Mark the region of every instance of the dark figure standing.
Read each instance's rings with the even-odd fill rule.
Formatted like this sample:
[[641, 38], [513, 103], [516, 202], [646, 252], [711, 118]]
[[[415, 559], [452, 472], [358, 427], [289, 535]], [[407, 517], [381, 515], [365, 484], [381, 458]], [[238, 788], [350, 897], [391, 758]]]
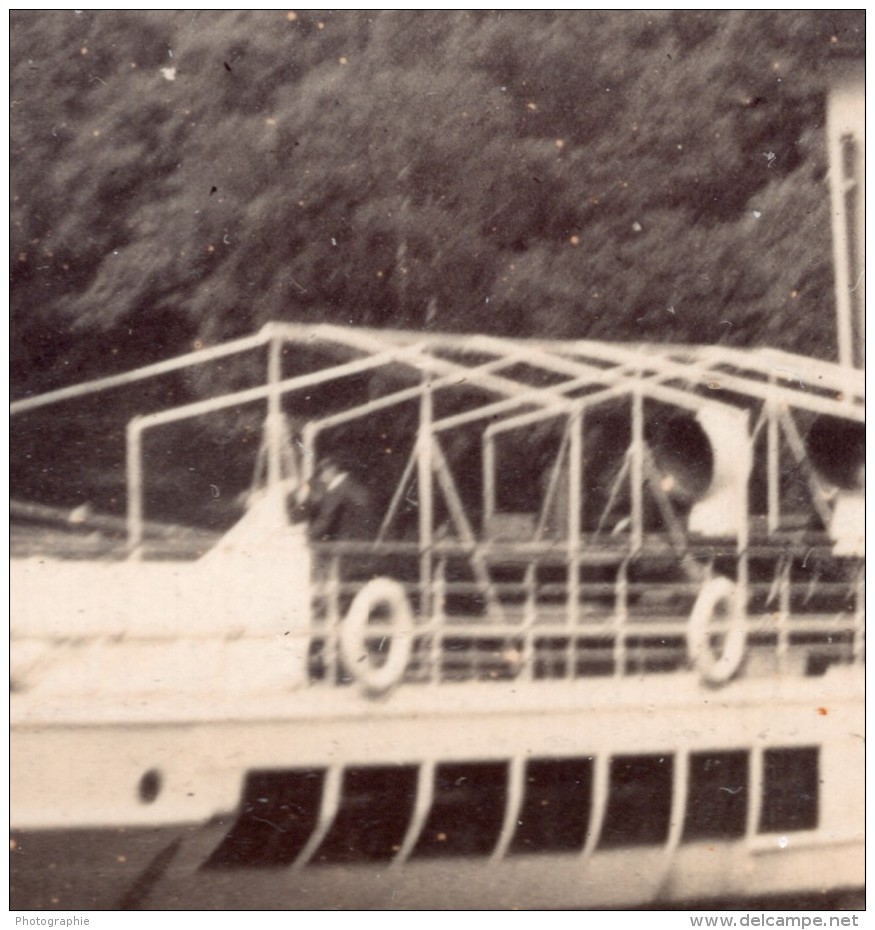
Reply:
[[370, 494], [366, 488], [332, 458], [327, 458], [320, 461], [308, 498], [299, 505], [309, 520], [308, 535], [313, 543], [349, 540], [361, 540], [373, 538], [375, 531], [374, 512]]

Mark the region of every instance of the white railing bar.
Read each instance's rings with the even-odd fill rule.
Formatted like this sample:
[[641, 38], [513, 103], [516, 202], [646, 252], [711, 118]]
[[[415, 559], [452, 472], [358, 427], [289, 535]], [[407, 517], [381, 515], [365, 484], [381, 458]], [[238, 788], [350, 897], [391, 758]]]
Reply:
[[[789, 382], [797, 381], [797, 370], [818, 372], [817, 381], [828, 380], [826, 387], [810, 379], [812, 388], [845, 391], [849, 382], [862, 394], [865, 388], [863, 373], [828, 361], [808, 358], [768, 347], [747, 351], [726, 347], [702, 346], [678, 347], [644, 344], [631, 347], [581, 340], [571, 342], [473, 337], [467, 334], [443, 334], [425, 335], [411, 331], [364, 329], [353, 331], [326, 324], [313, 325], [270, 322], [256, 334], [116, 375], [108, 376], [14, 402], [9, 406], [12, 415], [98, 391], [126, 385], [260, 346], [275, 338], [295, 343], [312, 343], [320, 339], [371, 352], [402, 349], [415, 341], [429, 347], [449, 346], [461, 351], [527, 352], [536, 354], [539, 366], [558, 370], [561, 358], [571, 355], [584, 355], [612, 364], [623, 363], [672, 371], [672, 377], [688, 378], [699, 364], [730, 364], [739, 369], [774, 375]], [[755, 385], [729, 375], [733, 385], [741, 385], [743, 393], [760, 394]], [[677, 363], [669, 357], [672, 351], [689, 353], [697, 362]], [[806, 402], [793, 399], [798, 391], [788, 391], [790, 404], [807, 406]], [[612, 377], [610, 370], [600, 371], [598, 377]]]
[[783, 565], [778, 565], [778, 588], [779, 606], [777, 622], [777, 632], [778, 638], [777, 649], [779, 671], [783, 671], [786, 666], [790, 646], [791, 596], [792, 581], [791, 577], [792, 563], [791, 559], [783, 559]]
[[[622, 346], [615, 343], [597, 344], [584, 341], [575, 341], [570, 343], [546, 343], [548, 347], [559, 354], [578, 354], [598, 358], [624, 359], [644, 364], [649, 367], [672, 368], [680, 378], [686, 365], [691, 372], [704, 366], [712, 371], [716, 365], [730, 365], [742, 372], [753, 372], [763, 377], [772, 376], [791, 383], [800, 383], [799, 373], [816, 373], [816, 378], [807, 377], [808, 385], [815, 390], [833, 390], [840, 393], [847, 390], [849, 378], [856, 390], [863, 396], [865, 391], [864, 372], [833, 362], [804, 356], [769, 347], [763, 347], [752, 350], [724, 346], [702, 345], [676, 346], [665, 344], [653, 344], [631, 347]], [[679, 354], [683, 360], [676, 359]]]
[[632, 527], [631, 544], [633, 552], [640, 550], [643, 543], [643, 495], [644, 473], [644, 436], [643, 397], [638, 384], [632, 384], [632, 434], [630, 446], [630, 481], [631, 503], [631, 521]]
[[[585, 376], [591, 381], [615, 381], [627, 371], [632, 369], [641, 363], [639, 359], [630, 359], [624, 363], [610, 368], [601, 368], [546, 349], [535, 341], [523, 348], [523, 361], [530, 367], [548, 370], [554, 373], [578, 377]], [[496, 346], [495, 351], [501, 346], [502, 351], [509, 352], [512, 347], [519, 351], [519, 343], [501, 340], [496, 337], [480, 336], [472, 340], [472, 345], [488, 347]]]
[[527, 589], [523, 615], [523, 620], [520, 631], [523, 636], [523, 646], [521, 658], [523, 675], [531, 682], [535, 677], [535, 664], [536, 652], [533, 631], [537, 615], [536, 601], [537, 567], [533, 562], [526, 571]]
[[[543, 397], [540, 389], [531, 389], [529, 393], [507, 398], [496, 402], [435, 421], [433, 427], [435, 431], [444, 431], [456, 428], [467, 424], [494, 417], [507, 411], [511, 411], [524, 404], [543, 404]], [[541, 413], [553, 416], [562, 411], [570, 412], [572, 402], [560, 395], [551, 397], [546, 410], [542, 408]], [[566, 390], [566, 385], [558, 385], [562, 390]]]
[[435, 577], [432, 590], [433, 608], [429, 617], [426, 627], [420, 628], [428, 637], [428, 682], [437, 686], [441, 680], [443, 657], [442, 641], [439, 634], [441, 630], [446, 628], [445, 620], [446, 592], [446, 558], [440, 558], [435, 569]]
[[416, 354], [419, 350], [414, 346], [380, 355], [370, 356], [324, 370], [285, 379], [275, 384], [270, 383], [228, 394], [133, 418], [127, 425], [128, 510], [129, 542], [132, 551], [136, 551], [142, 538], [142, 490], [143, 486], [141, 437], [145, 430], [239, 405], [279, 396], [292, 390], [304, 389], [320, 383], [363, 372], [386, 363]]
[[571, 634], [569, 641], [568, 678], [573, 678], [575, 674], [576, 653], [573, 634], [578, 622], [580, 611], [580, 562], [579, 557], [582, 516], [583, 461], [584, 449], [583, 442], [584, 420], [583, 412], [579, 411], [572, 414], [569, 420], [569, 446], [568, 451], [569, 473], [568, 537], [567, 542], [569, 559], [568, 572], [568, 611], [567, 618]]
[[421, 396], [420, 403], [419, 428], [416, 445], [417, 453], [418, 527], [420, 553], [420, 611], [426, 616], [430, 616], [431, 608], [432, 565], [433, 557], [432, 548], [434, 532], [434, 469], [433, 446], [431, 439], [431, 426], [433, 414], [433, 398], [430, 390], [425, 390]]
[[797, 463], [805, 467], [807, 484], [812, 505], [817, 512], [825, 527], [829, 527], [832, 514], [832, 510], [826, 502], [826, 490], [811, 463], [803, 440], [799, 433], [796, 423], [789, 411], [783, 409], [778, 416], [784, 436]]
[[85, 396], [92, 393], [132, 384], [145, 379], [171, 373], [182, 368], [205, 363], [230, 355], [246, 351], [267, 344], [271, 337], [270, 332], [266, 326], [257, 334], [213, 347], [202, 349], [134, 370], [89, 381], [10, 403], [10, 414], [14, 415], [36, 409], [48, 405]]
[[[569, 421], [563, 432], [556, 458], [551, 469], [547, 488], [538, 518], [533, 537], [536, 541], [542, 539], [548, 522], [551, 516], [551, 511], [555, 511], [557, 504], [555, 500], [568, 456], [568, 448], [570, 440], [570, 430], [573, 419], [569, 417]], [[489, 443], [493, 448], [495, 444]]]
[[[701, 387], [707, 384], [707, 375], [711, 375], [716, 386], [712, 390], [727, 390], [761, 400], [767, 400], [773, 390], [775, 400], [792, 407], [796, 407], [817, 413], [861, 421], [865, 419], [865, 412], [861, 405], [850, 405], [847, 400], [832, 399], [818, 395], [811, 394], [779, 384], [770, 385], [763, 381], [756, 381], [722, 371], [698, 371], [703, 383], [694, 386]], [[645, 369], [655, 370], [661, 378], [679, 378], [688, 380], [692, 369], [686, 365], [653, 355], [645, 358], [642, 363]]]
[[628, 570], [629, 558], [625, 558], [618, 571], [615, 586], [615, 615], [613, 627], [614, 645], [613, 649], [614, 677], [623, 677], [626, 673], [626, 639], [630, 634], [627, 628], [628, 614]]
[[[611, 400], [634, 394], [639, 387], [645, 392], [647, 399], [655, 400], [696, 412], [704, 408], [715, 405], [729, 409], [737, 409], [736, 405], [730, 404], [724, 400], [686, 393], [678, 389], [663, 385], [649, 378], [645, 377], [620, 383], [580, 398], [566, 399], [566, 407], [585, 410]], [[491, 436], [559, 415], [566, 411], [553, 409], [532, 411], [487, 427], [484, 434]]]
[[339, 558], [334, 557], [330, 560], [327, 574], [323, 579], [327, 609], [327, 632], [323, 652], [323, 660], [325, 664], [325, 679], [335, 684], [339, 684], [342, 672], [339, 643], [339, 628], [343, 619], [340, 609], [340, 577]]
[[416, 347], [408, 347], [402, 350], [393, 350], [380, 355], [368, 356], [326, 369], [285, 379], [274, 385], [265, 384], [224, 395], [137, 417], [140, 431], [157, 426], [224, 409], [230, 406], [263, 400], [275, 392], [282, 394], [315, 386], [322, 383], [358, 374], [394, 361], [409, 363], [409, 358], [418, 354]]
[[[408, 363], [425, 372], [446, 375], [457, 374], [476, 385], [492, 390], [498, 394], [510, 397], [517, 397], [524, 394], [532, 403], [551, 405], [563, 399], [550, 388], [534, 388], [511, 379], [487, 374], [472, 375], [473, 369], [468, 366], [446, 360], [421, 352], [416, 361]], [[331, 329], [339, 342], [360, 348], [364, 351], [374, 351], [385, 350], [385, 339], [370, 336], [360, 331], [349, 331], [338, 329]]]
[[[325, 430], [349, 421], [407, 401], [419, 398], [425, 389], [425, 381], [416, 385], [344, 410], [324, 418], [311, 421], [311, 428], [314, 436]], [[464, 370], [470, 373], [466, 377], [496, 371], [515, 363], [519, 358], [498, 358], [483, 365]], [[434, 391], [459, 384], [460, 377], [457, 372], [437, 378], [430, 383], [431, 390]]]

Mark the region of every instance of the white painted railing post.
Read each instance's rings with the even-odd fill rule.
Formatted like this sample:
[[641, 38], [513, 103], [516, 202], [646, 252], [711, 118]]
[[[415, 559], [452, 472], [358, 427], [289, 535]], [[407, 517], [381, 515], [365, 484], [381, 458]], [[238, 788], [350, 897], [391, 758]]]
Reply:
[[418, 471], [417, 475], [419, 516], [420, 566], [420, 613], [422, 617], [430, 617], [433, 551], [433, 469], [432, 442], [433, 400], [430, 384], [428, 380], [420, 400], [420, 419], [417, 442], [418, 446]]
[[283, 439], [283, 431], [281, 397], [279, 387], [281, 376], [281, 355], [283, 342], [275, 335], [268, 344], [268, 386], [269, 384], [267, 423], [267, 488], [275, 487], [282, 481], [281, 466], [281, 458]]
[[575, 636], [580, 613], [580, 565], [582, 521], [581, 516], [582, 504], [583, 412], [579, 405], [571, 414], [569, 420], [569, 472], [568, 557], [568, 575], [567, 620], [569, 640], [568, 651], [568, 678], [575, 678], [576, 655]]
[[143, 476], [142, 453], [142, 417], [135, 417], [127, 424], [126, 431], [127, 509], [127, 523], [129, 558], [136, 560], [142, 558], [143, 529]]
[[[780, 468], [780, 433], [775, 400], [773, 394], [767, 397], [765, 403], [767, 438], [767, 529], [769, 534], [777, 533], [780, 522], [780, 488], [779, 484]], [[770, 375], [770, 384], [774, 384], [774, 376]]]
[[640, 381], [636, 385], [632, 399], [631, 473], [631, 506], [632, 542], [631, 549], [633, 553], [641, 550], [643, 543], [643, 494], [644, 472], [644, 421], [643, 396]]

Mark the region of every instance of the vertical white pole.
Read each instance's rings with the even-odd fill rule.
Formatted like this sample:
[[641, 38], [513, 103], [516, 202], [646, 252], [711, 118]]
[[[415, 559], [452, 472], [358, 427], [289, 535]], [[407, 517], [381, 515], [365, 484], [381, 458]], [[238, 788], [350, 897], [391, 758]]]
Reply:
[[483, 435], [482, 446], [483, 492], [484, 498], [483, 528], [488, 527], [495, 512], [496, 503], [495, 474], [496, 453], [494, 437], [487, 431]]
[[137, 560], [142, 557], [143, 527], [143, 477], [141, 440], [142, 434], [140, 417], [135, 417], [126, 426], [127, 512], [127, 523], [129, 558]]
[[636, 385], [632, 398], [631, 477], [632, 552], [637, 552], [643, 546], [643, 492], [644, 470], [644, 426], [643, 397], [639, 380]]
[[317, 430], [313, 422], [307, 422], [302, 431], [303, 455], [303, 471], [302, 480], [307, 483], [312, 478], [315, 468], [316, 440]]
[[420, 418], [418, 438], [418, 482], [420, 567], [421, 613], [424, 620], [431, 616], [431, 605], [433, 522], [433, 491], [432, 442], [433, 401], [430, 383], [426, 383], [420, 402]]
[[865, 108], [864, 97], [865, 75], [862, 59], [858, 62], [845, 62], [837, 66], [827, 98], [827, 137], [832, 223], [833, 260], [837, 319], [838, 362], [848, 368], [861, 367], [863, 363], [865, 314], [864, 288], [865, 194]]
[[570, 416], [569, 459], [569, 470], [568, 561], [568, 617], [570, 642], [569, 647], [569, 677], [573, 677], [575, 652], [574, 643], [574, 632], [580, 612], [580, 568], [582, 465], [583, 446], [582, 437], [583, 415], [581, 407], [577, 407]]
[[281, 379], [281, 360], [282, 342], [277, 336], [270, 340], [268, 348], [268, 382], [270, 389], [268, 396], [267, 431], [267, 484], [268, 488], [275, 488], [282, 480], [281, 467], [282, 439], [283, 430], [281, 400], [278, 386]]
[[767, 527], [769, 534], [777, 532], [780, 520], [780, 490], [779, 486], [780, 464], [780, 435], [774, 399], [770, 398], [766, 401], [767, 433], [767, 513]]
[[[746, 626], [749, 603], [749, 545], [750, 523], [749, 488], [749, 469], [745, 474], [745, 480], [740, 483], [737, 500], [739, 512], [738, 516], [736, 585], [737, 584], [738, 609], [742, 614]], [[749, 414], [747, 411], [743, 412], [746, 441], [750, 442]], [[753, 450], [750, 450], [752, 456]]]

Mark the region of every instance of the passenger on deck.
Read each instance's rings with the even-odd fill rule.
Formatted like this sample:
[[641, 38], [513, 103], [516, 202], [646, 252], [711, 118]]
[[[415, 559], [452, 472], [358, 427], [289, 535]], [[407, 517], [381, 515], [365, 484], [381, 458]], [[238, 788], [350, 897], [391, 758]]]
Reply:
[[373, 506], [369, 491], [333, 458], [327, 457], [320, 461], [307, 497], [297, 499], [298, 511], [309, 520], [308, 535], [313, 543], [337, 541], [372, 539], [377, 531]]

